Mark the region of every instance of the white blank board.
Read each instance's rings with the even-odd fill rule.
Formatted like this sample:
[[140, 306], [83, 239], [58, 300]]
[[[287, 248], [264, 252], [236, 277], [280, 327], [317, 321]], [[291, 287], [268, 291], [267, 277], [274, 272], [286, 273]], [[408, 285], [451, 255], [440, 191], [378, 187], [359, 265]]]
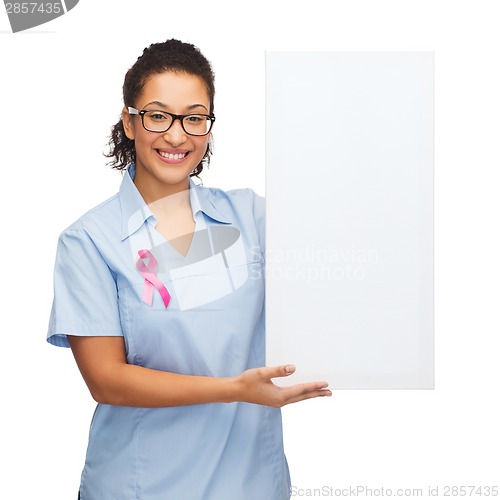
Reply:
[[433, 320], [433, 54], [416, 52], [375, 53], [267, 52], [266, 57], [266, 353], [266, 366], [293, 362], [298, 369], [290, 378], [274, 380], [282, 386], [305, 381], [328, 381], [332, 389], [434, 389]]

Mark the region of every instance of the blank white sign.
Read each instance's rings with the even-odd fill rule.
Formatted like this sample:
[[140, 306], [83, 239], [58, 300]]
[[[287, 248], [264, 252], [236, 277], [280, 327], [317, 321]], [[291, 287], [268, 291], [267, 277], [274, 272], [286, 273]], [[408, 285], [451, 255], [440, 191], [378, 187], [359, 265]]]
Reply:
[[294, 363], [298, 369], [292, 377], [275, 381], [282, 385], [307, 381], [326, 380], [333, 389], [432, 389], [434, 384], [433, 327], [433, 53], [385, 53], [266, 52], [266, 197], [267, 203], [266, 250], [266, 365]]

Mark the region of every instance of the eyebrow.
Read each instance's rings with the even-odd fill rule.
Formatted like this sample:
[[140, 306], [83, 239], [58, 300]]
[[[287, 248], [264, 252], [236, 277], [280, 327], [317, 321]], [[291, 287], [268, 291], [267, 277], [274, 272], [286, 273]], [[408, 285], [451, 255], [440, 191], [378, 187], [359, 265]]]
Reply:
[[[169, 106], [159, 101], [153, 101], [145, 105], [145, 108], [151, 105], [160, 106], [158, 107], [167, 108]], [[202, 107], [206, 110], [208, 111], [207, 107], [205, 105], [201, 104], [194, 104], [189, 106], [185, 109], [192, 110], [198, 107]]]

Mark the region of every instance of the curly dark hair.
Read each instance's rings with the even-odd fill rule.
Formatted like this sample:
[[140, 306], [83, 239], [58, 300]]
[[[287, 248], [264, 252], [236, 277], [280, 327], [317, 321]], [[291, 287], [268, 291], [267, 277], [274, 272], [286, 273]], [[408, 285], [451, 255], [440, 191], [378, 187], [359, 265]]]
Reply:
[[[126, 73], [123, 86], [123, 99], [125, 107], [134, 106], [136, 100], [141, 93], [149, 77], [167, 71], [173, 71], [198, 76], [205, 82], [210, 101], [210, 113], [214, 112], [214, 98], [215, 94], [214, 79], [214, 74], [210, 63], [196, 46], [174, 39], [170, 39], [164, 42], [153, 44], [144, 49], [143, 53]], [[126, 136], [121, 117], [112, 128], [112, 132], [108, 143], [110, 151], [104, 155], [113, 160], [107, 163], [115, 169], [124, 170], [128, 164], [136, 161], [135, 142]], [[190, 174], [190, 176], [199, 176], [205, 164], [208, 168], [212, 151], [210, 138], [206, 152], [202, 160]]]

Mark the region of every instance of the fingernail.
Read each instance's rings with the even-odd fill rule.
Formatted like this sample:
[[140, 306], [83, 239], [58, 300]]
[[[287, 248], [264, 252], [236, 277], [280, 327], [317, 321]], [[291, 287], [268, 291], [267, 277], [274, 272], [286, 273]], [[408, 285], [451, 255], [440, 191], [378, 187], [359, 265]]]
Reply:
[[295, 369], [295, 365], [291, 364], [292, 365], [286, 365], [285, 368], [286, 373], [292, 373]]

